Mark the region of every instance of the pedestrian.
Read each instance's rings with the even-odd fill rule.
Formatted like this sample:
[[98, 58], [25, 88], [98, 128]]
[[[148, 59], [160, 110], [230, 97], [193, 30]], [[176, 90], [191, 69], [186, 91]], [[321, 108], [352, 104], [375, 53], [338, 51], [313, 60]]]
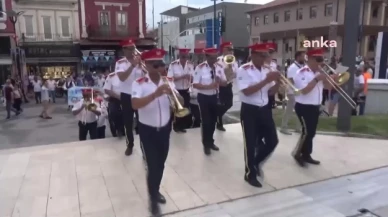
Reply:
[[40, 104], [42, 100], [41, 99], [41, 93], [42, 83], [41, 79], [36, 76], [35, 76], [33, 81], [32, 82], [34, 92], [35, 96], [36, 104]]
[[20, 88], [20, 82], [17, 82], [17, 81], [13, 83], [11, 81], [13, 88], [13, 94], [14, 98], [13, 103], [13, 108], [20, 113], [22, 112], [21, 103], [22, 105], [22, 92]]
[[93, 95], [91, 94], [93, 90], [90, 88], [86, 88], [82, 90], [82, 92], [83, 98], [78, 102], [75, 104], [72, 110], [73, 115], [75, 115], [78, 120], [79, 134], [79, 141], [83, 141], [87, 139], [87, 135], [89, 134], [91, 140], [97, 139], [97, 124], [98, 118], [101, 114], [101, 109], [98, 105], [95, 109], [91, 106], [89, 106], [92, 101], [91, 96]]
[[48, 80], [44, 80], [43, 83], [41, 90], [41, 96], [42, 104], [43, 108], [40, 116], [38, 116], [44, 119], [51, 119], [53, 118], [48, 115], [50, 107], [49, 99], [50, 101], [49, 90], [49, 85]]
[[52, 76], [51, 75], [48, 81], [47, 80], [48, 84], [49, 94], [50, 100], [53, 102], [51, 103], [56, 103], [56, 81], [54, 80]]
[[16, 116], [20, 114], [16, 109], [14, 109], [12, 105], [13, 105], [14, 101], [13, 87], [11, 83], [11, 79], [7, 79], [3, 89], [5, 98], [5, 105], [7, 113], [7, 115], [6, 119], [10, 119], [11, 115], [11, 111], [15, 113]]

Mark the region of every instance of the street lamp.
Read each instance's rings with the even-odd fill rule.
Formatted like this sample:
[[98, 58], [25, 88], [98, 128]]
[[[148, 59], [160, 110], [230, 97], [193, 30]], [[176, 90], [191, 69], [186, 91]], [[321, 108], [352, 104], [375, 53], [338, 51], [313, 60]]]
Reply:
[[19, 76], [21, 83], [21, 87], [23, 96], [25, 103], [29, 103], [28, 102], [24, 89], [25, 85], [24, 84], [24, 79], [22, 76], [20, 59], [21, 57], [21, 50], [19, 47], [16, 34], [16, 24], [18, 20], [18, 17], [25, 13], [23, 12], [25, 11], [14, 12], [16, 11], [11, 10], [4, 12], [0, 12], [7, 16], [9, 20], [12, 24], [14, 32], [14, 37], [15, 47], [15, 53], [14, 51], [15, 56], [17, 72], [18, 77]]

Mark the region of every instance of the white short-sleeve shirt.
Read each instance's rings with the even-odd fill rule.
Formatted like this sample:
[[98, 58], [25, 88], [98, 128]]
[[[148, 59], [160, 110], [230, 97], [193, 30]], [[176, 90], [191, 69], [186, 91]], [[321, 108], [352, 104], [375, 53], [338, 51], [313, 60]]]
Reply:
[[242, 91], [247, 88], [251, 86], [255, 85], [261, 82], [266, 79], [268, 73], [272, 71], [271, 67], [264, 66], [260, 69], [255, 67], [252, 62], [250, 62], [240, 67], [237, 72], [237, 78], [236, 82], [240, 93], [240, 100], [245, 103], [262, 107], [267, 105], [269, 101], [268, 92], [271, 87], [275, 85], [274, 81], [267, 84], [255, 93], [248, 96], [245, 95]]
[[[177, 60], [172, 62], [169, 67], [167, 76], [170, 77], [174, 78], [176, 77], [180, 77], [187, 74], [192, 75], [194, 74], [194, 65], [188, 61], [186, 63], [184, 67], [181, 64], [179, 59]], [[175, 85], [178, 90], [184, 90], [189, 89], [190, 85], [191, 85], [191, 81], [187, 79], [180, 79], [182, 80], [174, 81], [174, 83]]]
[[[215, 64], [215, 72], [213, 76], [212, 74], [212, 70], [213, 70], [206, 61], [197, 66], [193, 77], [193, 84], [199, 84], [208, 85], [212, 84], [215, 80], [216, 77], [220, 78], [222, 81], [226, 81], [226, 78], [224, 73], [224, 69], [220, 64], [216, 63]], [[198, 90], [198, 93], [206, 95], [215, 95], [218, 91], [214, 89], [215, 90]]]
[[41, 92], [42, 83], [41, 80], [36, 80], [38, 81], [33, 80], [32, 82], [34, 90], [34, 92]]
[[[287, 72], [287, 78], [292, 79], [293, 79], [296, 74], [297, 71], [303, 67], [303, 65], [299, 65], [299, 64], [295, 62], [293, 63], [288, 67]], [[293, 89], [289, 87], [288, 90], [288, 94], [293, 95], [291, 94], [295, 94], [294, 93]]]
[[[322, 81], [319, 81], [315, 86], [309, 93], [305, 94], [300, 94], [295, 96], [295, 99], [297, 103], [309, 105], [321, 105], [322, 101], [324, 85]], [[313, 72], [308, 66], [304, 66], [304, 67], [297, 71], [293, 79], [294, 83], [294, 86], [298, 89], [302, 89], [306, 87], [320, 72]]]
[[[120, 81], [120, 91], [121, 93], [125, 93], [130, 95], [131, 93], [133, 81], [143, 76], [143, 72], [141, 68], [137, 67], [135, 67], [132, 72], [127, 78], [125, 81]], [[116, 62], [115, 71], [115, 73], [122, 73], [126, 71], [130, 66], [131, 68], [131, 63], [126, 59], [128, 58], [122, 58]]]
[[105, 83], [103, 87], [104, 90], [112, 90], [114, 93], [119, 94], [120, 94], [120, 88], [121, 82], [116, 73], [110, 73], [105, 81]]
[[[165, 94], [161, 96], [156, 98], [146, 106], [138, 109], [139, 117], [139, 122], [148, 126], [159, 128], [165, 126], [169, 123], [171, 116], [170, 100], [168, 95]], [[156, 91], [158, 87], [163, 85], [164, 83], [163, 79], [160, 79], [159, 84], [157, 85], [151, 81], [147, 75], [133, 82], [132, 89], [132, 98], [142, 98], [148, 96]], [[174, 82], [173, 84], [173, 79], [170, 79], [170, 84], [176, 93]]]
[[106, 125], [108, 115], [106, 103], [104, 102], [100, 102], [102, 103], [98, 103], [101, 110], [101, 114], [102, 115], [98, 116], [97, 127], [107, 126]]
[[[87, 110], [88, 109], [83, 109], [80, 113], [76, 115], [77, 120], [78, 120], [84, 123], [92, 123], [97, 121], [99, 117], [92, 112]], [[84, 102], [84, 99], [82, 99], [74, 105], [72, 111], [75, 111], [81, 108]], [[101, 108], [99, 107], [98, 106], [96, 110], [101, 112]]]

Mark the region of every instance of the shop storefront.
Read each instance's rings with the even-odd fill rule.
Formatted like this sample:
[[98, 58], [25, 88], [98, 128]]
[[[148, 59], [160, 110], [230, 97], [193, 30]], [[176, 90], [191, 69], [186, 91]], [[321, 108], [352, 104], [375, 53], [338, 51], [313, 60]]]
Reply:
[[79, 58], [80, 48], [78, 44], [73, 44], [69, 45], [31, 45], [23, 47], [25, 51], [26, 57], [26, 65], [28, 73], [40, 76], [46, 79], [52, 77], [55, 79], [60, 79], [79, 72], [78, 68], [80, 63]]
[[0, 45], [1, 43], [0, 50], [0, 86], [5, 83], [6, 79], [10, 76], [11, 76], [12, 70], [12, 61], [10, 53], [11, 47], [10, 37], [6, 36], [8, 37], [0, 37]]
[[87, 72], [87, 71], [96, 72], [103, 72], [108, 69], [108, 70], [113, 71], [115, 66], [115, 62], [117, 61], [117, 50], [81, 50], [82, 54], [81, 65], [82, 71]]

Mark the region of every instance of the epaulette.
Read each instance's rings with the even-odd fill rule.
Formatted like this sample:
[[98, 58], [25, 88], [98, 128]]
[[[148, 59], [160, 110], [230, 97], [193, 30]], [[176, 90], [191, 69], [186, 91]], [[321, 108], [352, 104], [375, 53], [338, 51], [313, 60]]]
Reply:
[[167, 77], [166, 75], [166, 79], [171, 82], [174, 80], [173, 77]]
[[146, 77], [142, 77], [140, 78], [139, 78], [135, 81], [140, 84], [148, 81], [148, 78]]
[[120, 59], [116, 62], [119, 63], [124, 62], [126, 59], [127, 58], [123, 58], [121, 59]]
[[247, 63], [241, 66], [241, 67], [246, 70], [253, 67], [252, 66], [250, 63]]
[[114, 73], [110, 73], [108, 76], [108, 77], [112, 77], [117, 73], [112, 72]]
[[302, 67], [304, 68], [300, 69], [300, 72], [303, 72], [310, 71], [308, 67]]
[[200, 64], [196, 67], [198, 67], [201, 68], [208, 65], [206, 64], [208, 63], [204, 62]]

